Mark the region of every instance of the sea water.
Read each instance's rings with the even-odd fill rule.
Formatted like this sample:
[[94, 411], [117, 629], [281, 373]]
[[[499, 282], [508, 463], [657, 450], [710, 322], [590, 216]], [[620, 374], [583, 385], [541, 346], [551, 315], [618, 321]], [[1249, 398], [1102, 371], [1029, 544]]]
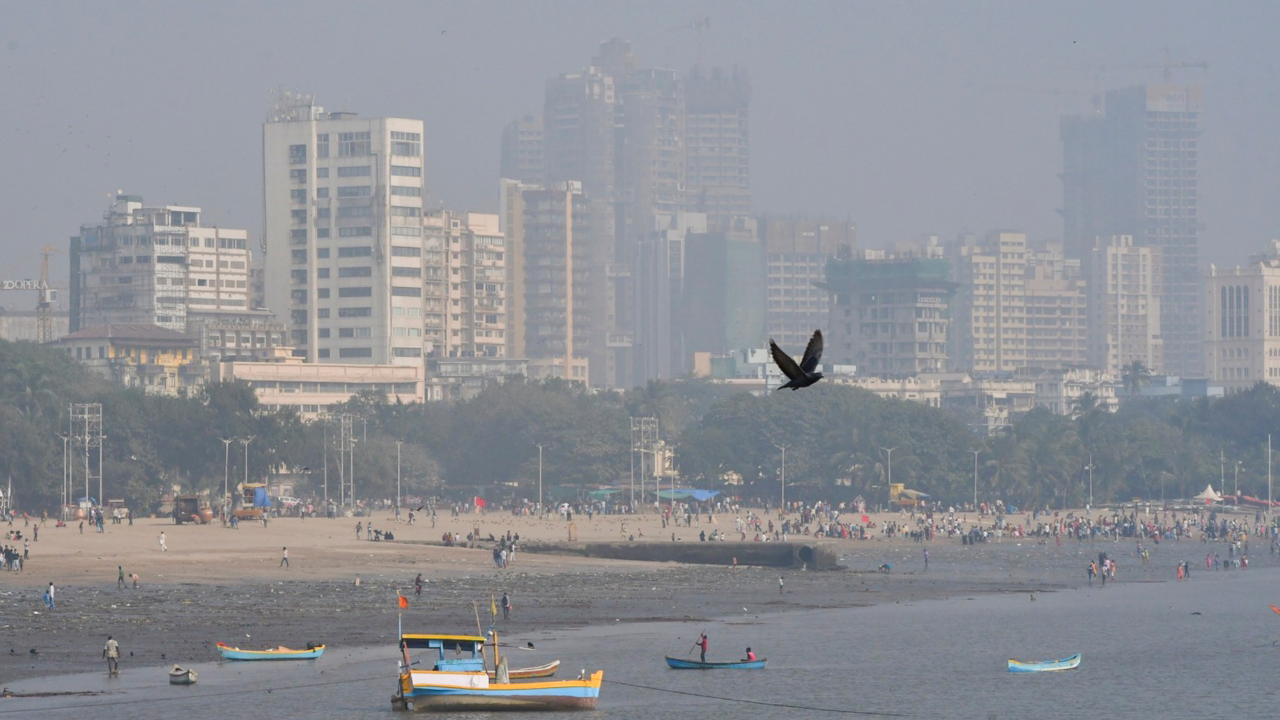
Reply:
[[[617, 719], [738, 717], [769, 720], [880, 713], [922, 718], [1128, 717], [1133, 718], [1280, 717], [1275, 679], [1280, 663], [1280, 617], [1267, 606], [1280, 603], [1280, 568], [1215, 572], [1195, 571], [1190, 581], [1126, 582], [1041, 594], [1013, 593], [811, 611], [759, 613], [748, 607], [731, 617], [687, 623], [625, 623], [548, 633], [509, 633], [511, 643], [535, 642], [536, 651], [508, 650], [512, 668], [561, 659], [559, 679], [575, 677], [581, 669], [606, 671], [598, 710], [572, 717]], [[105, 695], [0, 700], [0, 717], [127, 717], [131, 720], [244, 717], [361, 719], [390, 717], [397, 661], [395, 648], [331, 648], [317, 661], [261, 663], [195, 663], [200, 682], [192, 687], [168, 686], [166, 668], [127, 667], [118, 678], [87, 674], [14, 683], [20, 691], [105, 690]], [[747, 646], [769, 661], [765, 671], [679, 671], [667, 669], [662, 655], [693, 657], [692, 640], [705, 630], [710, 638], [709, 660], [741, 659]], [[1006, 659], [1044, 660], [1061, 658], [1081, 652], [1080, 669], [1061, 673], [1009, 674]], [[454, 714], [450, 718], [546, 718], [546, 714]]]

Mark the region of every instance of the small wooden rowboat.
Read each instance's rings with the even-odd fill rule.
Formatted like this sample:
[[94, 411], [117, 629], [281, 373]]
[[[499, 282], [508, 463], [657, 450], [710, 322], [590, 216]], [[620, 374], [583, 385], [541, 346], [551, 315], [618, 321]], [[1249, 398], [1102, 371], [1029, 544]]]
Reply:
[[1025, 662], [1014, 659], [1008, 659], [1008, 672], [1022, 673], [1033, 672], [1050, 672], [1076, 669], [1080, 663], [1081, 657], [1079, 653], [1059, 660], [1049, 661]]
[[767, 659], [763, 658], [751, 661], [746, 660], [727, 662], [706, 662], [676, 658], [669, 656], [664, 657], [670, 668], [675, 669], [762, 669], [766, 667]]
[[225, 660], [250, 661], [255, 660], [302, 660], [319, 658], [323, 653], [326, 646], [320, 645], [301, 650], [290, 649], [282, 646], [272, 649], [258, 651], [248, 650], [242, 650], [236, 647], [232, 647], [220, 642], [215, 645]]
[[182, 668], [175, 664], [169, 672], [169, 680], [171, 685], [192, 685], [196, 683], [197, 679], [197, 674], [194, 670]]
[[[513, 680], [518, 679], [525, 679], [549, 677], [554, 676], [558, 669], [560, 664], [560, 660], [556, 660], [542, 665], [511, 670], [510, 669], [508, 677]], [[488, 673], [491, 680], [495, 678], [495, 671], [491, 670]]]

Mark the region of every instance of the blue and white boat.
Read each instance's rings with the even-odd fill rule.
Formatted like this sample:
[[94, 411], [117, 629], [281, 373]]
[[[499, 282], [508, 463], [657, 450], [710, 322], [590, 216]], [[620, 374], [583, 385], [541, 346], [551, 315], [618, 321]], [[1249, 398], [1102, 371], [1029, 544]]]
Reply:
[[767, 659], [747, 660], [724, 662], [706, 662], [695, 660], [689, 660], [668, 656], [664, 657], [670, 668], [675, 669], [762, 669], [766, 667]]
[[[492, 681], [486, 667], [483, 652], [485, 636], [420, 634], [402, 634], [400, 638], [401, 660], [397, 693], [392, 699], [393, 709], [413, 711], [487, 711], [590, 710], [595, 709], [604, 672], [598, 671], [574, 680], [519, 682]], [[419, 670], [415, 666], [432, 668]]]
[[1062, 671], [1076, 669], [1080, 663], [1081, 657], [1079, 653], [1059, 660], [1047, 661], [1026, 662], [1013, 659], [1008, 659], [1008, 671], [1015, 673], [1044, 672]]
[[306, 650], [294, 650], [283, 646], [259, 651], [245, 650], [218, 642], [216, 646], [224, 660], [245, 661], [268, 660], [276, 661], [281, 660], [296, 660], [317, 659], [322, 655], [325, 649], [324, 645], [310, 645]]

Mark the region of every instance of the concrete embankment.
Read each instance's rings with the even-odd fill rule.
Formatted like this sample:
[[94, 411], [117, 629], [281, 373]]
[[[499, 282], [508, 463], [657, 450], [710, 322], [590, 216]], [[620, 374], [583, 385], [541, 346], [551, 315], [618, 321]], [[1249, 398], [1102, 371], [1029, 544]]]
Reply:
[[729, 566], [734, 564], [743, 565], [796, 568], [805, 567], [812, 570], [828, 570], [837, 568], [836, 554], [829, 547], [787, 542], [530, 542], [521, 542], [519, 548], [521, 552], [546, 554], [575, 555], [585, 557], [656, 562], [672, 562]]

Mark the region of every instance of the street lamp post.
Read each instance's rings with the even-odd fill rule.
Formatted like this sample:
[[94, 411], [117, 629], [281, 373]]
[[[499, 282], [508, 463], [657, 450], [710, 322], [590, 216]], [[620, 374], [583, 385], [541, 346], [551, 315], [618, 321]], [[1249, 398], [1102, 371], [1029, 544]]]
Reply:
[[62, 438], [64, 447], [63, 467], [62, 490], [62, 506], [60, 516], [64, 521], [68, 519], [66, 515], [69, 498], [71, 493], [70, 488], [69, 461], [68, 463], [69, 454], [70, 434], [57, 433]]
[[229, 503], [229, 448], [231, 443], [235, 442], [236, 438], [219, 438], [224, 444], [224, 491], [221, 516], [222, 523], [225, 527], [228, 521]]
[[1239, 501], [1238, 480], [1239, 470], [1241, 469], [1242, 461], [1237, 460], [1235, 464], [1234, 477], [1234, 494], [1236, 497], [1236, 503], [1239, 507]]
[[888, 489], [886, 511], [889, 510], [892, 504], [892, 452], [898, 448], [898, 446], [891, 448], [878, 448], [886, 453], [888, 461], [887, 466], [887, 480], [886, 484]]
[[781, 451], [781, 502], [780, 511], [784, 516], [786, 512], [785, 497], [786, 463], [785, 464], [787, 444], [775, 444]]
[[254, 440], [255, 436], [251, 435], [246, 438], [240, 439], [240, 441], [243, 445], [244, 449], [244, 485], [247, 486], [249, 477], [248, 458], [248, 452], [249, 444]]
[[1089, 466], [1088, 464], [1089, 482], [1088, 505], [1091, 512], [1093, 501], [1092, 488], [1093, 490], [1093, 473], [1094, 465], [1092, 459], [1092, 452], [1089, 455]]
[[403, 441], [398, 440], [395, 442], [397, 449], [397, 496], [395, 508], [395, 517], [398, 522], [400, 518], [400, 507], [403, 496], [401, 490], [401, 448]]
[[536, 509], [539, 516], [543, 516], [542, 493], [543, 471], [543, 444], [539, 443], [537, 445], [539, 453], [538, 458], [538, 499]]
[[974, 455], [974, 510], [977, 511], [978, 505], [978, 458], [981, 450], [970, 450]]

